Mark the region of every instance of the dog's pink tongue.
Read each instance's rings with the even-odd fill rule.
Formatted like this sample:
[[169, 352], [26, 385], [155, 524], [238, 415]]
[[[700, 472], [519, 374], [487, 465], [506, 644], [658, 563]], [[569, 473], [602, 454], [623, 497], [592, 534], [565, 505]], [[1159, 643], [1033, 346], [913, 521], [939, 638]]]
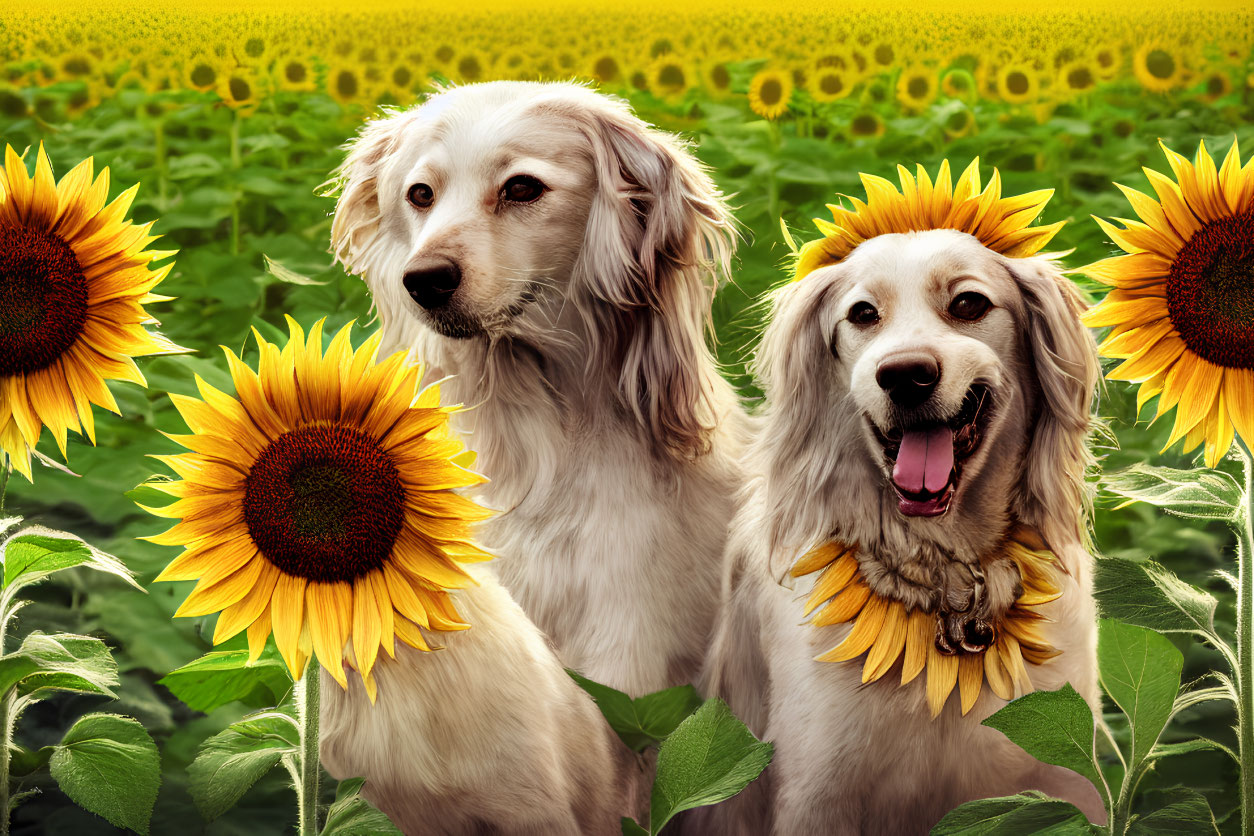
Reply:
[[893, 481], [901, 489], [910, 493], [938, 493], [948, 484], [954, 461], [952, 430], [944, 425], [925, 430], [912, 430], [904, 432], [893, 472]]

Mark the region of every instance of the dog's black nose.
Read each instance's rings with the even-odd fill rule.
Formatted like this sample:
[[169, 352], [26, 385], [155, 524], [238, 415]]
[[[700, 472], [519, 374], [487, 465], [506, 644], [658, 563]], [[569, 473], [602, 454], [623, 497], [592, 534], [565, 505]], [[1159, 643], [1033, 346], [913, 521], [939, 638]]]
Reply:
[[403, 280], [404, 286], [412, 298], [425, 309], [432, 310], [445, 306], [451, 299], [461, 282], [461, 270], [455, 262], [438, 267], [407, 272]]
[[891, 400], [897, 405], [904, 408], [912, 408], [920, 405], [931, 396], [940, 378], [940, 365], [932, 355], [921, 353], [898, 355], [882, 362], [876, 370], [876, 380], [879, 386], [887, 392]]

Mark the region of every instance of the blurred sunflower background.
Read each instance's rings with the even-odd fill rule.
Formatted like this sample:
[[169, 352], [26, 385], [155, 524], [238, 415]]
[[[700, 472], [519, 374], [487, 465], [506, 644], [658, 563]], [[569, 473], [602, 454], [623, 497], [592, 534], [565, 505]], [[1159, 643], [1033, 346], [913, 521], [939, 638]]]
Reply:
[[[684, 135], [733, 202], [745, 231], [733, 282], [716, 297], [714, 318], [726, 374], [754, 399], [743, 365], [761, 324], [756, 298], [783, 280], [789, 251], [779, 220], [806, 238], [835, 195], [860, 193], [859, 172], [894, 178], [897, 164], [936, 171], [942, 159], [999, 168], [1008, 194], [1055, 188], [1040, 223], [1068, 222], [1053, 241], [1074, 268], [1123, 252], [1091, 217], [1126, 217], [1127, 202], [1111, 181], [1149, 193], [1143, 166], [1162, 168], [1158, 139], [1183, 152], [1203, 141], [1219, 157], [1239, 138], [1247, 156], [1254, 147], [1254, 13], [1240, 2], [1042, 3], [1010, 14], [1003, 4], [976, 2], [956, 11], [939, 2], [784, 5], [767, 4], [550, 2], [529, 7], [492, 0], [468, 6], [386, 0], [355, 6], [323, 0], [203, 3], [181, 0], [159, 5], [8, 0], [0, 11], [0, 142], [14, 146], [32, 174], [41, 141], [61, 175], [88, 157], [111, 169], [115, 185], [143, 182], [130, 211], [179, 256], [161, 289], [176, 299], [155, 309], [164, 335], [195, 353], [142, 359], [148, 389], [109, 386], [122, 415], [91, 444], [69, 437], [72, 476], [37, 466], [34, 483], [13, 479], [8, 491], [33, 517], [83, 534], [126, 561], [147, 585], [165, 567], [169, 551], [134, 538], [154, 533], [152, 518], [135, 503], [156, 507], [172, 499], [140, 484], [163, 469], [142, 454], [183, 452], [159, 433], [185, 430], [166, 393], [197, 397], [193, 374], [225, 392], [234, 388], [217, 346], [256, 361], [253, 327], [269, 342], [285, 342], [284, 312], [307, 325], [324, 318], [328, 334], [370, 317], [365, 286], [333, 266], [328, 253], [331, 201], [316, 194], [343, 156], [340, 147], [379, 106], [410, 106], [438, 85], [500, 79], [582, 80], [628, 100], [644, 119]], [[204, 738], [277, 696], [261, 685], [205, 715], [180, 702], [162, 677], [212, 648], [215, 616], [170, 620], [194, 582], [158, 584], [145, 597], [101, 577], [68, 572], [36, 590], [16, 629], [67, 630], [97, 634], [114, 647], [123, 673], [118, 711], [141, 719], [161, 745], [164, 777], [151, 830], [156, 833], [264, 834], [290, 829], [288, 791], [276, 776], [262, 779], [232, 812], [205, 824], [187, 792], [187, 766]], [[1212, 577], [1232, 539], [1224, 525], [1177, 519], [1144, 505], [1117, 509], [1098, 502], [1096, 542], [1109, 555], [1159, 561], [1221, 598], [1220, 629], [1232, 629], [1232, 590]], [[1134, 386], [1111, 382], [1098, 407], [1108, 426], [1094, 442], [1107, 470], [1144, 460], [1188, 467], [1202, 450], [1163, 449], [1173, 429], [1146, 404], [1140, 422]], [[1234, 769], [1221, 753], [1201, 751], [1163, 761], [1144, 786], [1187, 785], [1204, 792], [1220, 817], [1237, 805]], [[112, 834], [109, 824], [71, 805], [51, 783], [17, 810], [15, 832]], [[21, 735], [36, 743], [95, 705], [86, 697], [41, 702], [24, 714]], [[1171, 733], [1231, 740], [1232, 715], [1222, 703], [1203, 703], [1184, 711]], [[1186, 681], [1216, 668], [1214, 654], [1197, 642], [1173, 638], [1187, 654]], [[1097, 279], [1076, 274], [1076, 282], [1096, 299], [1106, 291]], [[264, 660], [285, 681], [281, 658]], [[246, 648], [243, 634], [223, 646]]]

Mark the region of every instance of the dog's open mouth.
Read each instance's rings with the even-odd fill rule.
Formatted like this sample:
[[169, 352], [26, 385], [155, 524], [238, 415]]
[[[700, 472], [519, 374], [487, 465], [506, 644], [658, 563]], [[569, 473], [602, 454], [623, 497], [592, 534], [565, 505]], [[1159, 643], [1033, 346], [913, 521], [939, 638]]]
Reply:
[[946, 512], [957, 488], [964, 464], [979, 448], [992, 411], [992, 399], [987, 385], [975, 384], [967, 393], [958, 412], [945, 423], [927, 422], [908, 427], [895, 427], [883, 432], [872, 421], [868, 421], [892, 466], [891, 482], [898, 495], [900, 512], [907, 516], [938, 516]]

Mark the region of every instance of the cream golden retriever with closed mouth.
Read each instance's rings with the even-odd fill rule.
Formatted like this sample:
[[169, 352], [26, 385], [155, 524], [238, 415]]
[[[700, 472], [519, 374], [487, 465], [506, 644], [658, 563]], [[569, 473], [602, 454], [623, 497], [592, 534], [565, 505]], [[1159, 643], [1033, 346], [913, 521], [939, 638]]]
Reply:
[[[372, 708], [361, 691], [326, 687], [324, 761], [335, 775], [366, 775], [369, 796], [411, 832], [616, 833], [639, 766], [609, 735], [591, 703], [560, 669], [563, 664], [634, 696], [692, 681], [703, 659], [718, 606], [722, 551], [740, 477], [737, 464], [745, 420], [730, 386], [719, 375], [704, 334], [716, 278], [726, 272], [734, 241], [728, 209], [710, 179], [679, 141], [643, 124], [623, 104], [577, 85], [499, 82], [444, 90], [417, 107], [369, 122], [344, 162], [332, 234], [335, 255], [369, 285], [382, 322], [385, 349], [412, 348], [450, 401], [468, 405], [454, 420], [490, 481], [474, 498], [501, 513], [481, 528], [482, 543], [499, 555], [480, 589], [465, 593], [472, 627], [437, 654], [408, 653], [377, 669], [379, 705]], [[498, 593], [497, 578], [522, 609]], [[546, 635], [557, 654], [540, 652]]]
[[[981, 720], [1023, 691], [1072, 685], [1097, 709], [1096, 626], [1085, 534], [1084, 474], [1090, 401], [1098, 375], [1095, 345], [1078, 320], [1079, 296], [1049, 258], [1007, 258], [963, 231], [936, 229], [868, 238], [844, 258], [778, 290], [755, 366], [767, 397], [763, 425], [747, 456], [750, 481], [730, 537], [727, 600], [707, 673], [708, 684], [777, 749], [764, 781], [727, 805], [701, 813], [704, 833], [926, 834], [947, 811], [964, 801], [1036, 789], [1071, 800], [1095, 820], [1104, 816], [1096, 790], [1077, 774], [1038, 762]], [[811, 624], [803, 604], [819, 615]]]

